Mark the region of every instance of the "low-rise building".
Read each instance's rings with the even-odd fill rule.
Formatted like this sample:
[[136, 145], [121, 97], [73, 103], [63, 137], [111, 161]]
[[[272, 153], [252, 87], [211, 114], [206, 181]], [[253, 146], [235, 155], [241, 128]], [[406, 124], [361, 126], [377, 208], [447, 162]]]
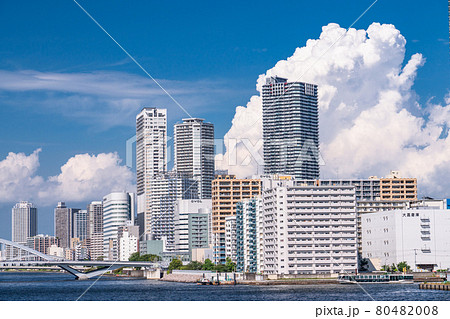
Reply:
[[420, 208], [421, 209], [411, 209], [391, 211], [383, 211], [372, 213], [367, 213], [362, 216], [362, 250], [364, 258], [368, 258], [375, 269], [379, 269], [384, 265], [388, 265], [397, 264], [404, 261], [414, 270], [425, 269], [429, 270], [438, 269], [446, 269], [450, 268], [450, 215], [448, 210]]
[[175, 251], [191, 254], [193, 249], [202, 248], [208, 248], [211, 243], [211, 215], [212, 203], [210, 199], [191, 199], [187, 200], [179, 200], [176, 202], [174, 215], [175, 231], [174, 235], [175, 243]]
[[118, 260], [123, 261], [128, 261], [130, 257], [133, 253], [139, 252], [139, 226], [135, 226], [128, 222], [126, 226], [120, 226], [118, 230], [118, 236], [117, 240], [118, 246]]

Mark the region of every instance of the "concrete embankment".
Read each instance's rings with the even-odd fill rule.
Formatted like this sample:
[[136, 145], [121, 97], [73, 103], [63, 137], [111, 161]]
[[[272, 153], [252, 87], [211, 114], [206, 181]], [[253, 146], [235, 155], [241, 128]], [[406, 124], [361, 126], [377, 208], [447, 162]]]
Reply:
[[249, 285], [313, 285], [334, 284], [338, 284], [338, 280], [336, 279], [294, 279], [292, 280], [274, 280], [252, 281], [238, 281], [238, 284]]
[[162, 281], [178, 282], [191, 283], [196, 282], [201, 279], [202, 279], [202, 275], [192, 274], [175, 274], [171, 273], [173, 274], [165, 274], [163, 278], [159, 279]]
[[423, 283], [419, 284], [419, 289], [437, 290], [441, 290], [450, 291], [450, 284], [442, 283]]

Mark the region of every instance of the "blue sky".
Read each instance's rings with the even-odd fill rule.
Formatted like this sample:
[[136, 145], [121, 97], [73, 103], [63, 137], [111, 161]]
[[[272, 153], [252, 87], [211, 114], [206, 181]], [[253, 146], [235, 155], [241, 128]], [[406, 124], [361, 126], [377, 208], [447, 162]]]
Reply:
[[[144, 105], [168, 108], [170, 135], [174, 124], [185, 116], [174, 103], [159, 92], [157, 87], [86, 15], [72, 0], [40, 1], [0, 1], [0, 79], [23, 74], [36, 74], [93, 75], [85, 82], [87, 87], [71, 90], [69, 81], [55, 91], [48, 87], [29, 89], [0, 89], [0, 161], [10, 152], [29, 154], [41, 147], [39, 175], [45, 177], [59, 174], [61, 166], [73, 155], [85, 153], [93, 154], [115, 152], [125, 161], [125, 141], [134, 135], [134, 116], [142, 105], [134, 104], [139, 99]], [[320, 35], [322, 26], [332, 22], [347, 28], [373, 1], [261, 1], [244, 2], [240, 1], [215, 2], [211, 1], [93, 1], [79, 0], [80, 4], [157, 79], [162, 83], [193, 116], [202, 117], [215, 124], [217, 138], [221, 137], [229, 130], [236, 105], [245, 105], [251, 95], [256, 94], [256, 78], [280, 60], [292, 55], [295, 49]], [[364, 30], [373, 22], [393, 24], [407, 40], [406, 58], [419, 51], [427, 60], [419, 72], [413, 88], [422, 104], [430, 99], [439, 104], [448, 92], [450, 79], [447, 0], [429, 1], [424, 9], [424, 1], [390, 1], [380, 0], [353, 27]], [[39, 233], [53, 233], [52, 207], [39, 207]], [[13, 202], [1, 202], [0, 213], [4, 221], [0, 225], [0, 237], [10, 237], [10, 213]], [[126, 115], [119, 118], [109, 113], [115, 94], [123, 84], [124, 91], [116, 96], [122, 102], [118, 108]], [[96, 92], [99, 82], [110, 84], [112, 92]], [[135, 86], [139, 88], [139, 93], [133, 92], [128, 103], [125, 96]], [[146, 101], [146, 90], [160, 95]], [[84, 208], [86, 202], [68, 204]]]

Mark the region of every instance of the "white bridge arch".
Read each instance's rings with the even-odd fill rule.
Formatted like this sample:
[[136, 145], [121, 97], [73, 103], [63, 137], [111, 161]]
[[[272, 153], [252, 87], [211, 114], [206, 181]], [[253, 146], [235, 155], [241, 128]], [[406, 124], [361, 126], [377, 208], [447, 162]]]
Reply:
[[[60, 257], [47, 255], [23, 245], [7, 240], [0, 238], [0, 245], [3, 246], [1, 259], [0, 260], [0, 268], [6, 269], [10, 268], [31, 266], [36, 267], [40, 267], [57, 266], [71, 274], [77, 279], [89, 279], [123, 267], [141, 267], [149, 269], [157, 269], [162, 267], [159, 263], [146, 262], [114, 261], [75, 261], [65, 260]], [[99, 267], [96, 270], [84, 272], [73, 268], [74, 266], [91, 267]]]

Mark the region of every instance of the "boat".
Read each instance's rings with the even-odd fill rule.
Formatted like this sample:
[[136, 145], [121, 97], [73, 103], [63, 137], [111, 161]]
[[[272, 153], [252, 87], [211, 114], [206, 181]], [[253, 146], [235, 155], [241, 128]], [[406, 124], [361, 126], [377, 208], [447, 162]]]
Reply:
[[414, 279], [412, 274], [361, 274], [357, 275], [339, 275], [338, 279], [339, 283], [344, 284], [374, 283], [414, 283], [413, 278]]
[[209, 279], [205, 278], [203, 278], [199, 280], [198, 279], [197, 284], [202, 285], [213, 285], [213, 281], [212, 283]]

